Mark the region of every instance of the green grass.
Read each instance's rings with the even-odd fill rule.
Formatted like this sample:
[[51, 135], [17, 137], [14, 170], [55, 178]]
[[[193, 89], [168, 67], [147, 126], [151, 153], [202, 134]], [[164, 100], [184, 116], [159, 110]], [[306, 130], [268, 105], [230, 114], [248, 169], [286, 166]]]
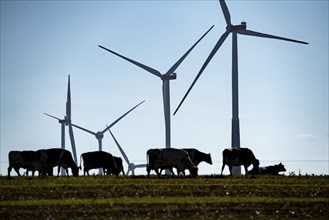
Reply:
[[9, 180], [5, 177], [0, 177], [0, 216], [11, 219], [22, 218], [28, 219], [37, 218], [75, 219], [88, 218], [147, 218], [175, 218], [180, 217], [197, 219], [202, 218], [230, 219], [241, 218], [259, 218], [264, 219], [279, 218], [283, 219], [290, 218], [306, 218], [327, 219], [329, 215], [329, 176], [248, 176], [234, 177], [202, 176], [197, 178], [167, 177], [159, 179], [154, 176], [147, 178], [143, 176], [135, 177], [92, 176], [87, 177], [53, 177], [42, 179], [35, 177], [15, 177]]

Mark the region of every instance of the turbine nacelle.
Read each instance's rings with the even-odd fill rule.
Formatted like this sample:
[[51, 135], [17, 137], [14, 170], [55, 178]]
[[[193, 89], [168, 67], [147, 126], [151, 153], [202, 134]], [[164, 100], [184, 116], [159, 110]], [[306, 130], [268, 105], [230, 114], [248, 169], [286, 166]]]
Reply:
[[161, 76], [161, 79], [164, 80], [175, 80], [177, 78], [177, 74], [175, 73], [171, 73], [173, 74], [167, 75], [166, 74]]
[[230, 32], [236, 32], [244, 30], [246, 30], [246, 22], [241, 22], [241, 24], [239, 25], [230, 25], [226, 27], [226, 30]]
[[102, 139], [103, 139], [104, 135], [103, 132], [97, 132], [95, 135], [96, 139], [99, 139], [97, 140]]

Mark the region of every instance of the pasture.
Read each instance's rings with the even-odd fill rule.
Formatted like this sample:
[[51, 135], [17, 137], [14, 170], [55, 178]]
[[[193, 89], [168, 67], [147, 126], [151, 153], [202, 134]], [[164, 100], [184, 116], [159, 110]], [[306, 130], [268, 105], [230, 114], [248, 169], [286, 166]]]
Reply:
[[6, 177], [0, 177], [0, 215], [2, 219], [80, 219], [84, 218], [93, 219], [99, 218], [104, 219], [116, 218], [127, 219], [135, 218], [142, 219], [180, 218], [205, 219], [234, 219], [238, 218], [251, 219], [306, 219], [310, 218], [319, 219], [329, 219], [329, 176], [241, 176], [237, 177], [201, 176], [194, 179], [186, 177], [164, 177], [160, 179], [154, 176], [147, 178], [143, 176], [132, 177], [96, 176], [80, 177], [50, 177], [43, 179], [36, 177], [14, 177], [10, 180]]

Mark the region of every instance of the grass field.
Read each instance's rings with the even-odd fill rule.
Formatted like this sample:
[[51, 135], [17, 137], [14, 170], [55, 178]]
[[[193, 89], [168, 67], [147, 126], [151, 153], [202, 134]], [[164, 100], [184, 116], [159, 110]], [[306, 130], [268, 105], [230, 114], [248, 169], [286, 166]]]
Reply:
[[234, 177], [202, 176], [195, 179], [179, 177], [166, 177], [159, 179], [154, 176], [147, 178], [143, 176], [131, 177], [96, 176], [84, 177], [50, 177], [43, 179], [36, 177], [15, 177], [11, 179], [0, 177], [0, 213], [1, 219], [92, 219], [101, 218], [105, 219], [116, 218], [129, 219], [133, 218], [144, 219], [179, 218], [188, 219], [234, 219], [238, 218], [249, 219], [286, 219], [290, 218], [307, 219], [329, 219], [329, 176], [248, 176]]

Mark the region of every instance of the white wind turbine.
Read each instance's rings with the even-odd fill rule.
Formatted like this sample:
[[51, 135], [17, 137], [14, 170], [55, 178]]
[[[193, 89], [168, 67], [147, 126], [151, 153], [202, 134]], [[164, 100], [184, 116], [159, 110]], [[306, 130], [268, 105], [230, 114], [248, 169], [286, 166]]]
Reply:
[[[238, 59], [237, 38], [237, 34], [247, 35], [252, 36], [259, 37], [268, 38], [287, 41], [304, 44], [309, 44], [306, 42], [300, 41], [267, 34], [262, 33], [249, 30], [246, 29], [246, 22], [242, 22], [238, 25], [231, 25], [231, 19], [230, 14], [226, 4], [224, 0], [219, 0], [226, 22], [227, 26], [225, 31], [216, 44], [197, 75], [190, 87], [175, 111], [174, 114], [175, 115], [189, 93], [200, 76], [210, 61], [221, 46], [229, 34], [232, 33], [232, 95], [232, 119], [231, 142], [231, 147], [235, 147], [240, 148], [240, 136], [239, 121], [238, 98]], [[241, 175], [241, 170], [237, 168], [236, 173]]]
[[[144, 102], [145, 102], [145, 100], [141, 102], [124, 114], [108, 126], [103, 130], [102, 131], [94, 132], [87, 129], [74, 124], [71, 125], [73, 126], [91, 134], [95, 136], [98, 141], [99, 147], [99, 151], [102, 151], [102, 140], [104, 136], [104, 133], [108, 130], [118, 122], [124, 117]], [[102, 169], [99, 169], [100, 174], [102, 175]]]
[[127, 163], [128, 167], [128, 169], [126, 173], [127, 176], [131, 170], [133, 177], [135, 174], [135, 169], [138, 168], [142, 168], [147, 166], [147, 164], [135, 164], [130, 162], [126, 154], [123, 149], [120, 145], [117, 140], [114, 136], [110, 129], [109, 130], [109, 131], [112, 137], [121, 153]]
[[162, 87], [163, 99], [164, 110], [165, 126], [165, 142], [166, 148], [170, 148], [171, 146], [171, 133], [170, 116], [171, 118], [170, 111], [170, 80], [172, 80], [176, 79], [176, 73], [174, 72], [186, 57], [192, 50], [203, 38], [213, 27], [213, 26], [186, 52], [165, 74], [162, 74], [158, 71], [152, 68], [131, 59], [121, 55], [111, 50], [99, 45], [99, 47], [118, 56], [135, 65], [153, 74], [161, 79], [163, 83]]
[[72, 151], [75, 163], [78, 164], [77, 161], [76, 149], [71, 120], [71, 101], [70, 82], [70, 74], [68, 77], [68, 88], [67, 92], [66, 111], [66, 116], [64, 116], [64, 120], [46, 113], [43, 113], [46, 115], [53, 118], [58, 120], [61, 125], [61, 148], [64, 149], [65, 149], [65, 126], [68, 126], [69, 128], [69, 134], [71, 143]]

